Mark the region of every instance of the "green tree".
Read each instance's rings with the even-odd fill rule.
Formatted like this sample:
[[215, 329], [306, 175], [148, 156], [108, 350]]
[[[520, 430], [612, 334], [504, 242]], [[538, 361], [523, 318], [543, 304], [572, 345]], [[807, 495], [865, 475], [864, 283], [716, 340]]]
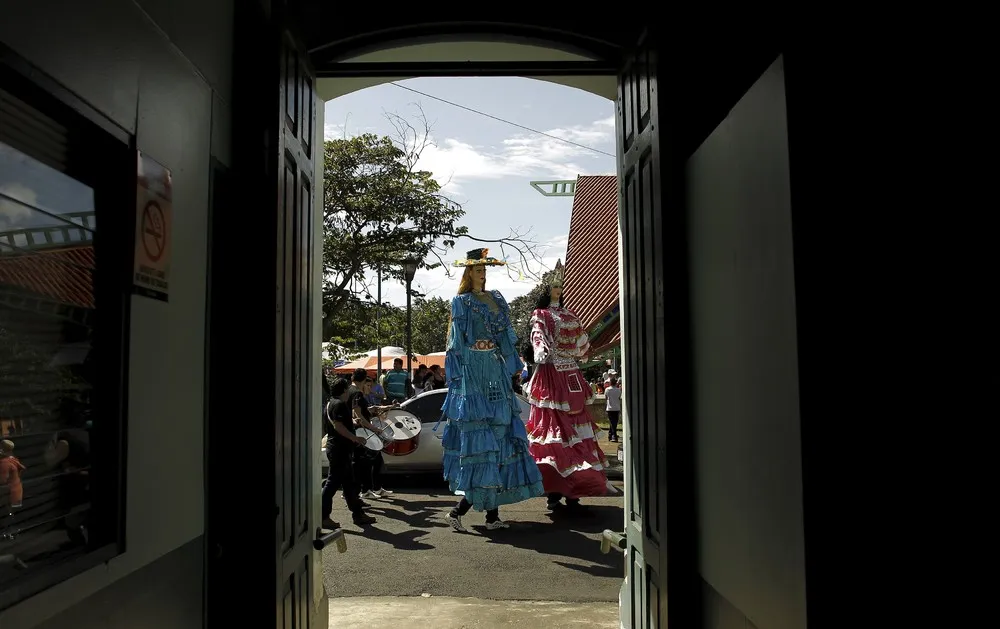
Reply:
[[441, 238], [449, 237], [441, 243], [444, 247], [453, 246], [455, 236], [465, 235], [467, 229], [455, 223], [465, 214], [462, 209], [439, 194], [440, 187], [429, 172], [414, 170], [407, 165], [404, 152], [388, 138], [367, 134], [347, 139], [327, 141], [325, 149], [324, 270], [324, 309], [329, 316], [351, 301], [353, 283], [364, 283], [366, 270], [381, 268], [384, 278], [401, 279], [401, 262], [408, 254], [422, 260], [428, 258]]
[[367, 351], [376, 347], [388, 345], [403, 346], [405, 321], [405, 311], [383, 302], [380, 309], [375, 302], [358, 298], [352, 295], [341, 304], [335, 316], [326, 316], [323, 321], [323, 338], [327, 341], [331, 341], [357, 352]]
[[[433, 297], [429, 299], [419, 298], [413, 302], [412, 324], [413, 334], [413, 352], [419, 354], [428, 354], [446, 350], [446, 339], [451, 307], [449, 302], [440, 297]], [[403, 316], [405, 326], [405, 310]]]
[[[406, 309], [385, 303], [379, 308], [375, 303], [355, 298], [345, 302], [335, 319], [324, 319], [324, 338], [356, 352], [362, 352], [389, 345], [402, 347], [406, 346]], [[427, 354], [444, 350], [451, 303], [439, 297], [426, 298], [418, 295], [412, 302], [412, 344], [414, 353]]]
[[460, 205], [442, 194], [440, 185], [430, 172], [416, 168], [421, 155], [432, 144], [429, 125], [420, 111], [421, 132], [402, 117], [394, 114], [388, 116], [397, 131], [395, 138], [367, 134], [326, 141], [324, 149], [324, 270], [323, 303], [325, 337], [350, 338], [344, 328], [357, 328], [352, 322], [367, 307], [359, 305], [372, 298], [368, 275], [377, 270], [384, 280], [402, 280], [402, 261], [408, 257], [420, 259], [422, 268], [435, 268], [444, 264], [444, 257], [460, 236], [485, 243], [497, 243], [502, 254], [507, 248], [516, 251], [526, 272], [528, 260], [537, 260], [536, 247], [528, 232], [511, 231], [509, 237], [489, 239], [472, 236], [460, 222], [466, 212]]
[[531, 315], [539, 298], [549, 290], [549, 283], [554, 275], [554, 271], [548, 271], [542, 274], [541, 281], [528, 293], [515, 299], [510, 302], [510, 315], [512, 324], [519, 340], [518, 350], [520, 351], [520, 344], [530, 341], [531, 321]]

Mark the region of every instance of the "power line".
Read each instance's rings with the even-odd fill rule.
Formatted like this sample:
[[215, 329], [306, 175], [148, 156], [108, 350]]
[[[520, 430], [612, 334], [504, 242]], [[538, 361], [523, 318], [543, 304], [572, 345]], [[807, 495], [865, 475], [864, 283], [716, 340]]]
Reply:
[[390, 82], [391, 85], [452, 106], [510, 125], [542, 136], [614, 158], [615, 155], [593, 147], [582, 144], [525, 126], [445, 99], [405, 86], [395, 82]]

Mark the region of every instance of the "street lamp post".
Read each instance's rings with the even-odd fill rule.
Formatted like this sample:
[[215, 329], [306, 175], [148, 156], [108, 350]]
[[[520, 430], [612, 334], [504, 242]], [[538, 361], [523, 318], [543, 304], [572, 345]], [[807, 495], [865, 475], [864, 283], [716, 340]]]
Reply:
[[420, 261], [411, 258], [404, 261], [404, 276], [406, 284], [406, 341], [407, 363], [407, 376], [412, 379], [412, 366], [411, 362], [412, 354], [412, 320], [411, 297], [411, 286]]
[[382, 370], [381, 368], [382, 360], [382, 341], [380, 325], [380, 317], [382, 305], [381, 282], [381, 276], [382, 268], [380, 263], [377, 268], [377, 292], [376, 325], [376, 337], [378, 345], [376, 352], [377, 357], [375, 382], [379, 384]]

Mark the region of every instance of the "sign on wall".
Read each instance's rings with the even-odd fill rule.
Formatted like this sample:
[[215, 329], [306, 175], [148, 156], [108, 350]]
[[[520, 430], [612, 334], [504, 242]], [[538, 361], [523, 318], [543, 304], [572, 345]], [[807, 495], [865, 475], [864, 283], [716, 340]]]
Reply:
[[168, 302], [172, 228], [172, 188], [171, 171], [142, 153], [137, 151], [137, 205], [133, 283], [134, 293]]

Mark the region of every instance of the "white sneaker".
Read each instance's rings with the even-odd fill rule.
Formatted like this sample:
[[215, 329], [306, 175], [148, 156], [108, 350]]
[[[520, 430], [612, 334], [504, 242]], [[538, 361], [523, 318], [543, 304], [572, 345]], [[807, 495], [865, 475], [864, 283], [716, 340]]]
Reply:
[[489, 530], [510, 529], [510, 525], [502, 520], [497, 520], [495, 521], [486, 523], [486, 528]]
[[369, 490], [361, 494], [361, 498], [363, 499], [367, 498], [370, 499], [374, 499], [379, 497], [380, 496], [371, 490]]
[[453, 516], [449, 514], [446, 519], [448, 523], [455, 531], [464, 533], [468, 531], [463, 525], [461, 520], [461, 516]]
[[383, 488], [375, 492], [379, 497], [387, 497], [391, 496], [395, 492]]

